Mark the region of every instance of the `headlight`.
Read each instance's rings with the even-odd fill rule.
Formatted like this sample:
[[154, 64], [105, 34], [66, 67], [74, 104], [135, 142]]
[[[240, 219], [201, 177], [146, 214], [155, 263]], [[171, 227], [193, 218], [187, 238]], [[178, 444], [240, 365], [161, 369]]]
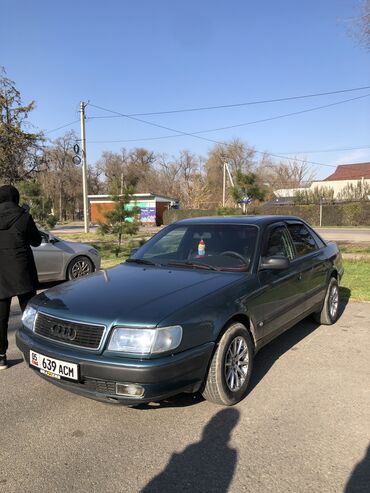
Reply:
[[140, 329], [116, 327], [113, 332], [112, 336], [109, 343], [108, 350], [139, 354], [151, 354], [160, 353], [175, 349], [180, 344], [182, 337], [182, 326], [173, 326], [169, 327], [150, 329]]
[[27, 306], [22, 316], [22, 321], [24, 326], [31, 330], [33, 330], [34, 323], [37, 313], [37, 309], [31, 306]]

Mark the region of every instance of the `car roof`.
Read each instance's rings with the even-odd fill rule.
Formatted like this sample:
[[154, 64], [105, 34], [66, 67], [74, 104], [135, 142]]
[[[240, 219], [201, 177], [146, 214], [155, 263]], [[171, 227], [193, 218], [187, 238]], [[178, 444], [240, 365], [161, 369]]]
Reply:
[[275, 222], [291, 220], [295, 220], [302, 221], [299, 217], [293, 216], [258, 215], [250, 216], [240, 215], [242, 216], [218, 216], [200, 217], [184, 219], [178, 221], [174, 224], [180, 225], [203, 224], [240, 224], [262, 226]]

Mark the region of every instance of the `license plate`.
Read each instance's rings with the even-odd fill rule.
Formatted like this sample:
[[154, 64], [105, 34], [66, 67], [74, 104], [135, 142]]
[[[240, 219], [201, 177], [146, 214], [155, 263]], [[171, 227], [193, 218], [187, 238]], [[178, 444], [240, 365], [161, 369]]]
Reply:
[[55, 359], [35, 352], [30, 349], [30, 365], [39, 369], [41, 373], [49, 377], [54, 378], [59, 380], [63, 378], [64, 379], [78, 380], [78, 365], [73, 363], [68, 362]]

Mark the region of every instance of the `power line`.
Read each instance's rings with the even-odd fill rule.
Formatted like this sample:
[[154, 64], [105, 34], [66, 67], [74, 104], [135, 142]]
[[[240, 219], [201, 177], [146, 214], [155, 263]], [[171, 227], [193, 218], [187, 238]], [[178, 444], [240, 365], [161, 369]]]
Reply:
[[[308, 94], [281, 98], [251, 101], [239, 103], [200, 107], [187, 108], [152, 112], [138, 113], [132, 113], [124, 116], [151, 116], [187, 112], [191, 112], [209, 110], [229, 108], [271, 103], [287, 101], [317, 97], [322, 96], [331, 95], [370, 89], [370, 86], [362, 86], [364, 87], [359, 87], [334, 91]], [[92, 119], [117, 118], [123, 117], [123, 115], [116, 115], [114, 116], [95, 116], [89, 117]]]
[[65, 128], [79, 122], [79, 119], [78, 119], [71, 122], [58, 127], [47, 131], [43, 133], [48, 134], [58, 130]]
[[313, 150], [297, 151], [293, 151], [285, 152], [287, 151], [282, 151], [283, 154], [304, 154], [321, 153], [340, 152], [344, 151], [355, 150], [370, 149], [370, 145], [364, 145], [362, 146], [358, 146], [339, 148], [324, 149], [318, 150]]
[[[356, 100], [365, 98], [370, 96], [370, 94], [360, 96], [340, 101], [307, 109], [274, 116], [266, 118], [243, 123], [220, 127], [193, 132], [191, 134], [185, 133], [188, 135], [196, 136], [201, 134], [219, 131], [247, 126], [271, 121], [306, 113], [316, 111]], [[91, 141], [88, 143], [117, 143], [141, 141], [166, 139], [179, 137], [185, 135], [181, 133], [182, 135], [167, 135], [159, 137], [151, 137], [139, 139], [112, 140], [104, 141]], [[135, 118], [131, 115], [124, 115], [128, 118]]]
[[[184, 132], [180, 130], [169, 127], [144, 120], [140, 118], [135, 117], [102, 107], [90, 103], [90, 106], [105, 111], [115, 114], [127, 117], [129, 119], [136, 121], [159, 128], [163, 129], [183, 135], [197, 138], [201, 140], [224, 146], [228, 143], [218, 141], [192, 133]], [[271, 153], [264, 151], [260, 151], [256, 149], [253, 149], [256, 153], [273, 157], [281, 159], [291, 160], [293, 159], [289, 157]], [[315, 165], [321, 166], [332, 167], [337, 167], [333, 165], [321, 163], [295, 158], [296, 161], [302, 162]]]

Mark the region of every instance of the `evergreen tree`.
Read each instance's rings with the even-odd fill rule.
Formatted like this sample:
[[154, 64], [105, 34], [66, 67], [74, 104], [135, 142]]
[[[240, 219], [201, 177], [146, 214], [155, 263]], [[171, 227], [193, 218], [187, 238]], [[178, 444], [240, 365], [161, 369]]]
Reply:
[[18, 180], [25, 178], [40, 167], [42, 159], [41, 154], [41, 145], [42, 137], [40, 133], [26, 132], [27, 124], [26, 119], [35, 106], [33, 101], [27, 105], [22, 105], [20, 92], [16, 88], [14, 82], [6, 77], [6, 73], [4, 68], [0, 68], [0, 182], [8, 184], [13, 184]]
[[30, 208], [30, 212], [35, 220], [39, 225], [50, 229], [54, 227], [57, 222], [55, 216], [51, 214], [51, 200], [46, 197], [43, 193], [40, 183], [35, 180], [21, 181], [17, 185], [20, 195], [21, 203], [23, 202]]
[[256, 200], [263, 201], [266, 195], [266, 191], [262, 189], [258, 182], [258, 178], [256, 174], [251, 172], [249, 173], [244, 173], [238, 170], [236, 176], [236, 183], [232, 190], [232, 195], [236, 202], [243, 205], [243, 211], [246, 212], [246, 204]]
[[137, 219], [137, 217], [140, 212], [140, 207], [130, 205], [133, 199], [134, 188], [130, 187], [127, 187], [122, 190], [122, 194], [117, 192], [118, 187], [116, 182], [113, 187], [111, 198], [114, 202], [114, 208], [104, 214], [106, 222], [99, 224], [99, 231], [102, 235], [111, 234], [115, 235], [117, 238], [116, 258], [121, 253], [122, 237], [124, 234], [129, 235], [133, 235], [138, 231], [139, 225]]

